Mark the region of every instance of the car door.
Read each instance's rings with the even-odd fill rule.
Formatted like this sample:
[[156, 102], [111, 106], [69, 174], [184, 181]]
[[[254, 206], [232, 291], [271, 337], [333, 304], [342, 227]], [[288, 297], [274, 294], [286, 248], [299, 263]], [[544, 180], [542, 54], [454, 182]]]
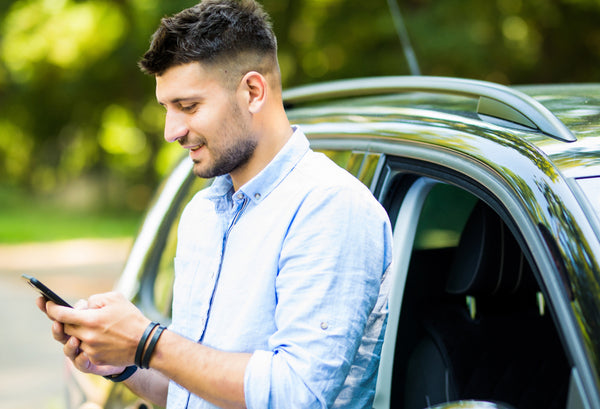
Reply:
[[584, 408], [582, 394], [575, 384], [577, 374], [572, 374], [571, 362], [549, 295], [527, 241], [518, 224], [492, 191], [469, 177], [434, 163], [390, 156], [386, 158], [375, 192], [387, 209], [394, 226], [394, 274], [389, 303], [389, 317], [380, 366], [375, 408], [424, 408], [445, 402], [474, 399], [479, 401], [502, 402], [517, 408]]

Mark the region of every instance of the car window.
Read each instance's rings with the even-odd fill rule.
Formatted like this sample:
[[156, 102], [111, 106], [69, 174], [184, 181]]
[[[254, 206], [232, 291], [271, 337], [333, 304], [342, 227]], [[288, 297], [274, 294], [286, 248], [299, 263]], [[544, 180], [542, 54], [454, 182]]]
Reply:
[[[390, 299], [390, 317], [387, 325], [396, 325], [393, 355], [382, 354], [382, 361], [392, 359], [390, 407], [415, 409], [450, 401], [472, 399], [503, 402], [520, 409], [547, 407], [565, 408], [570, 369], [559, 335], [534, 273], [535, 267], [529, 263], [526, 251], [516, 239], [506, 223], [488, 204], [460, 187], [417, 176], [412, 184], [425, 186], [421, 205], [413, 206], [413, 213], [403, 212], [402, 206], [411, 200], [410, 191], [397, 199], [402, 202], [395, 228], [395, 237], [411, 220], [418, 219], [413, 240], [399, 240], [410, 245], [396, 259], [407, 261], [403, 280], [398, 281], [402, 291], [392, 291], [391, 297], [400, 296], [402, 301]], [[383, 350], [389, 349], [387, 334]]]
[[[356, 158], [352, 151], [348, 150], [320, 149], [316, 151], [323, 153], [341, 167], [348, 170], [353, 168], [356, 162], [360, 163]], [[352, 170], [349, 171], [352, 173]]]
[[342, 150], [322, 149], [315, 149], [315, 151], [323, 153], [331, 159], [337, 164], [359, 179], [364, 184], [368, 187], [371, 187], [382, 155], [378, 153], [370, 153], [359, 151]]
[[450, 185], [439, 183], [432, 188], [425, 201], [421, 212], [415, 237], [415, 242], [414, 246], [415, 250], [456, 247], [465, 223], [476, 202], [476, 198], [472, 195], [462, 190]]
[[367, 153], [369, 154], [365, 154], [363, 162], [360, 170], [358, 175], [358, 179], [362, 182], [368, 187], [373, 188], [373, 183], [376, 172], [379, 164], [381, 160], [381, 154]]

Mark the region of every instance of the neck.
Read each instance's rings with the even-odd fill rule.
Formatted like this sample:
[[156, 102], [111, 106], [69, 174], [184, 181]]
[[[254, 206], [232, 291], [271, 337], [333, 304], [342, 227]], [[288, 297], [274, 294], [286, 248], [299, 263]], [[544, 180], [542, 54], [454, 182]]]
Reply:
[[265, 120], [261, 120], [257, 119], [258, 133], [258, 143], [256, 149], [248, 162], [243, 166], [230, 173], [235, 191], [236, 191], [259, 173], [268, 165], [287, 142], [293, 133], [291, 126], [282, 108], [282, 115], [264, 116]]

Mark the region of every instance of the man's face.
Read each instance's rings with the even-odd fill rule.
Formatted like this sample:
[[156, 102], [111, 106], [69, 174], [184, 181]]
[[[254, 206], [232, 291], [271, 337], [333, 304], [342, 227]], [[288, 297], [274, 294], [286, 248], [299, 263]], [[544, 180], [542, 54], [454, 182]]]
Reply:
[[242, 108], [242, 103], [235, 89], [227, 88], [217, 72], [206, 69], [199, 63], [190, 63], [172, 67], [162, 75], [156, 77], [156, 94], [158, 102], [166, 108], [165, 139], [169, 142], [178, 141], [189, 153], [194, 163], [194, 173], [200, 177], [208, 178], [234, 172], [243, 167], [251, 159], [258, 142], [250, 129], [251, 114]]

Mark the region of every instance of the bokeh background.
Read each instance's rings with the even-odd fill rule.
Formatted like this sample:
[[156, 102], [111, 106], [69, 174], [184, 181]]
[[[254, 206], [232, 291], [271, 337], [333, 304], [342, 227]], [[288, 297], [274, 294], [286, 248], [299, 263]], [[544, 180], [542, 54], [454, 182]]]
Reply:
[[[180, 147], [166, 144], [161, 137], [165, 114], [154, 98], [154, 79], [140, 73], [136, 65], [161, 17], [195, 4], [196, 0], [3, 0], [0, 4], [0, 288], [3, 299], [11, 299], [11, 309], [3, 308], [3, 341], [0, 345], [0, 401], [9, 402], [12, 409], [19, 407], [60, 408], [60, 354], [48, 338], [43, 318], [30, 306], [34, 297], [17, 279], [20, 272], [39, 273], [74, 297], [106, 289], [119, 271], [126, 249], [157, 184], [182, 153]], [[600, 82], [600, 0], [261, 0], [266, 10], [271, 14], [278, 39], [284, 87], [352, 77], [410, 74], [416, 70], [406, 59], [406, 38], [400, 38], [398, 27], [406, 29], [421, 74], [464, 77], [508, 84], [587, 82]], [[37, 384], [42, 401], [27, 401], [29, 386]], [[34, 360], [23, 367], [24, 356]], [[399, 7], [401, 20], [393, 11]]]
[[[163, 111], [154, 100], [154, 79], [139, 73], [136, 63], [147, 47], [160, 18], [195, 4], [196, 0], [5, 0], [0, 3], [0, 242], [67, 238], [85, 233], [103, 236], [131, 233], [155, 186], [181, 152], [162, 141]], [[280, 48], [279, 54], [285, 87], [326, 80], [375, 75], [401, 75], [411, 73], [388, 6], [397, 1], [422, 74], [484, 79], [505, 84], [599, 81], [600, 72], [600, 0], [263, 0], [264, 7], [272, 16]], [[29, 220], [17, 217], [26, 208]]]

